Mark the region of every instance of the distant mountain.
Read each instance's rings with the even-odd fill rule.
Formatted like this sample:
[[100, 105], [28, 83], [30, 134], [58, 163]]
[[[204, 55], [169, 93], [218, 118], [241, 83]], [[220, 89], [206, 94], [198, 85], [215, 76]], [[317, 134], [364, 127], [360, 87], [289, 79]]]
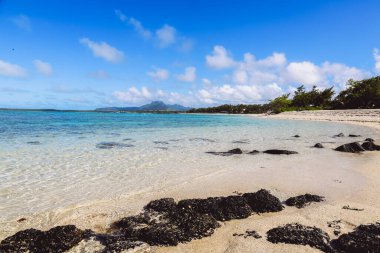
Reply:
[[161, 101], [154, 101], [150, 103], [139, 107], [113, 107], [99, 108], [95, 109], [95, 111], [104, 112], [114, 112], [127, 111], [125, 112], [132, 111], [130, 112], [137, 111], [186, 111], [191, 109], [191, 108], [176, 104], [172, 105], [168, 105]]

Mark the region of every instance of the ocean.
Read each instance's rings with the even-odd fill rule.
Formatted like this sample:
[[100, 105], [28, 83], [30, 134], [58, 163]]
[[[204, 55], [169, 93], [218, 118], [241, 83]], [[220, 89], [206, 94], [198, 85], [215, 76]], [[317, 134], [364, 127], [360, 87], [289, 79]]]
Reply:
[[[265, 119], [239, 115], [164, 114], [132, 113], [65, 112], [45, 111], [0, 111], [0, 220], [8, 220], [37, 213], [45, 212], [86, 203], [121, 198], [144, 192], [159, 192], [170, 186], [187, 182], [203, 176], [240, 166], [254, 169], [256, 165], [275, 160], [281, 162], [289, 158], [262, 154], [252, 155], [241, 155], [225, 157], [208, 154], [207, 151], [226, 151], [238, 147], [247, 152], [254, 150], [262, 151], [273, 148], [294, 150], [313, 159], [313, 155], [318, 155], [319, 159], [334, 159], [337, 153], [330, 150], [340, 143], [361, 140], [374, 134], [372, 129], [352, 125], [327, 122], [297, 121]], [[359, 138], [331, 138], [341, 132], [345, 134], [361, 134]], [[317, 142], [321, 142], [328, 148], [320, 150], [311, 147]], [[300, 138], [292, 137], [299, 134]]]

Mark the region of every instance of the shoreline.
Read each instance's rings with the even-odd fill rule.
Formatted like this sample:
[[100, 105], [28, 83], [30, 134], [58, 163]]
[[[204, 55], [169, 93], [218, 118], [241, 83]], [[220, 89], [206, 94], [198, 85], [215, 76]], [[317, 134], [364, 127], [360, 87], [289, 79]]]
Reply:
[[[304, 225], [316, 226], [327, 232], [332, 238], [336, 238], [326, 222], [338, 219], [343, 220], [342, 233], [351, 231], [356, 225], [376, 222], [375, 218], [380, 216], [380, 206], [377, 202], [377, 197], [380, 192], [378, 184], [380, 177], [376, 166], [380, 160], [380, 154], [375, 152], [367, 152], [361, 155], [333, 153], [337, 158], [334, 164], [325, 164], [324, 159], [318, 162], [318, 154], [312, 156], [317, 164], [313, 164], [301, 170], [295, 167], [299, 164], [306, 164], [310, 157], [306, 155], [299, 157], [282, 157], [283, 165], [278, 171], [278, 163], [265, 161], [250, 165], [252, 158], [236, 158], [234, 162], [235, 166], [195, 178], [191, 181], [184, 182], [161, 189], [157, 192], [147, 192], [120, 199], [104, 200], [95, 204], [88, 203], [67, 209], [63, 208], [52, 212], [39, 214], [29, 217], [40, 221], [45, 219], [44, 224], [27, 224], [31, 227], [43, 229], [58, 225], [74, 224], [83, 229], [90, 228], [100, 232], [105, 232], [111, 223], [122, 217], [136, 214], [151, 200], [166, 197], [173, 197], [176, 201], [186, 198], [202, 198], [232, 195], [232, 191], [247, 192], [253, 192], [262, 188], [267, 189], [282, 200], [295, 195], [309, 193], [326, 196], [326, 202], [316, 203], [301, 209], [286, 207], [283, 212], [271, 214], [253, 215], [245, 219], [226, 222], [211, 236], [173, 247], [150, 247], [143, 249], [152, 252], [251, 252], [252, 248], [256, 248], [257, 252], [321, 252], [308, 246], [301, 246], [286, 244], [273, 244], [267, 241], [265, 237], [266, 231], [277, 226], [293, 222], [298, 222]], [[260, 239], [233, 237], [232, 234], [236, 232], [241, 233], [252, 228], [264, 237]], [[16, 222], [10, 222], [4, 225], [10, 229], [5, 235], [12, 235], [11, 231], [21, 230], [29, 227]], [[343, 210], [342, 206], [348, 205], [365, 209], [361, 212]], [[336, 122], [341, 123], [358, 124], [358, 121], [345, 121]], [[275, 116], [254, 115], [255, 117], [276, 118]], [[370, 124], [364, 123], [359, 126], [374, 127]], [[290, 176], [302, 172], [298, 178]], [[341, 166], [341, 170], [331, 171]], [[321, 154], [325, 159], [330, 156]], [[342, 183], [332, 181], [339, 179]], [[319, 121], [336, 121], [330, 120], [315, 120]], [[375, 139], [379, 140], [379, 134]], [[301, 120], [312, 120], [309, 118]], [[261, 174], [261, 178], [256, 177]]]

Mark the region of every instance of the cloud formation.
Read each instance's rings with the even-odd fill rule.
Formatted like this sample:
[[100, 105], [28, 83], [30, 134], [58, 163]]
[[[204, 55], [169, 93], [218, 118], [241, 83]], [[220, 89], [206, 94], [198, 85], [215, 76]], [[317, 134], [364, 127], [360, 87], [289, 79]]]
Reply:
[[236, 64], [233, 59], [229, 55], [227, 51], [223, 46], [217, 45], [215, 46], [214, 46], [212, 54], [206, 56], [206, 63], [209, 67], [217, 69], [223, 69], [232, 67]]
[[169, 77], [169, 72], [168, 70], [154, 67], [154, 71], [147, 72], [148, 76], [150, 76], [153, 80], [158, 81], [163, 81], [168, 79]]
[[49, 76], [53, 74], [53, 69], [51, 65], [51, 64], [48, 63], [37, 59], [33, 61], [33, 63], [38, 72], [46, 76]]
[[82, 38], [81, 40], [80, 38], [80, 43], [88, 47], [92, 52], [95, 57], [99, 57], [102, 58], [107, 61], [112, 63], [116, 63], [121, 62], [124, 58], [124, 53], [121, 51], [111, 46], [105, 42], [100, 42], [98, 43], [91, 40], [87, 38]]
[[21, 29], [26, 31], [30, 32], [32, 31], [32, 27], [31, 22], [28, 16], [21, 14], [10, 19], [11, 22]]
[[196, 68], [194, 67], [188, 67], [186, 68], [185, 69], [185, 73], [180, 75], [177, 75], [177, 79], [184, 82], [194, 82], [196, 79]]
[[156, 31], [156, 35], [159, 43], [159, 47], [163, 47], [161, 48], [167, 47], [170, 45], [171, 45], [176, 42], [176, 29], [173, 27], [169, 25], [165, 24], [164, 26]]
[[27, 71], [22, 67], [18, 65], [14, 64], [1, 60], [0, 61], [0, 75], [4, 76], [13, 77], [23, 77], [27, 75]]

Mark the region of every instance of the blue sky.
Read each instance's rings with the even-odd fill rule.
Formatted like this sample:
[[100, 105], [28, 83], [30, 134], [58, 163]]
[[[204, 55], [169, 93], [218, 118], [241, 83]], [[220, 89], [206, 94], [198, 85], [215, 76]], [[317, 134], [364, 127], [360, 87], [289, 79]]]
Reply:
[[245, 1], [241, 0], [229, 1], [142, 1], [132, 0], [84, 1], [0, 0], [0, 107], [29, 108], [87, 109], [106, 106], [123, 106], [140, 105], [155, 100], [192, 106], [208, 106], [226, 103], [263, 103], [283, 93], [292, 91], [299, 85], [325, 87], [334, 86], [337, 91], [343, 89], [348, 78], [360, 79], [380, 74], [380, 28], [380, 1], [333, 0]]

